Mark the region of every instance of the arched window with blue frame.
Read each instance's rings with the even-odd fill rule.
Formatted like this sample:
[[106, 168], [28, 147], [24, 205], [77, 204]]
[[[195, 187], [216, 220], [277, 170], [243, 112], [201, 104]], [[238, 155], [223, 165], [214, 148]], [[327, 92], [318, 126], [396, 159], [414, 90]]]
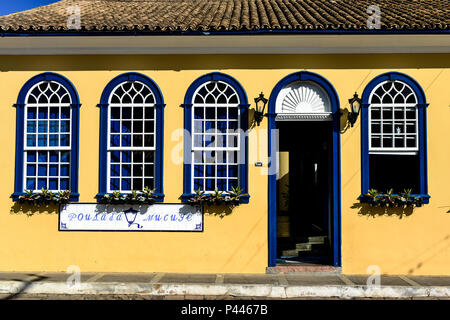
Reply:
[[118, 76], [109, 82], [102, 93], [100, 106], [100, 157], [99, 190], [97, 198], [101, 199], [104, 195], [117, 191], [124, 194], [129, 193], [133, 190], [140, 191], [147, 187], [155, 190], [156, 201], [163, 201], [163, 134], [164, 106], [163, 97], [159, 88], [153, 80], [146, 76], [138, 73], [127, 73]]
[[396, 72], [390, 72], [376, 76], [366, 87], [362, 96], [361, 126], [362, 134], [362, 195], [367, 194], [370, 189], [374, 189], [380, 192], [385, 193], [392, 189], [395, 195], [411, 189], [413, 195], [422, 198], [423, 203], [427, 203], [429, 199], [427, 181], [427, 161], [426, 118], [427, 104], [424, 92], [420, 85], [408, 75]]
[[77, 201], [79, 197], [78, 190], [78, 160], [79, 138], [79, 114], [80, 104], [78, 95], [72, 83], [64, 77], [55, 73], [45, 73], [35, 76], [27, 81], [20, 91], [16, 106], [16, 152], [15, 189], [12, 197], [15, 201], [28, 190], [35, 191], [46, 189], [53, 192], [71, 190], [70, 201]]
[[215, 72], [201, 76], [192, 83], [187, 91], [183, 105], [184, 109], [185, 134], [184, 141], [184, 190], [182, 198], [185, 202], [197, 189], [209, 193], [217, 190], [227, 193], [238, 187], [247, 195], [241, 197], [241, 202], [248, 202], [249, 198], [248, 193], [248, 109], [249, 105], [245, 91], [237, 80], [230, 76], [222, 73]]

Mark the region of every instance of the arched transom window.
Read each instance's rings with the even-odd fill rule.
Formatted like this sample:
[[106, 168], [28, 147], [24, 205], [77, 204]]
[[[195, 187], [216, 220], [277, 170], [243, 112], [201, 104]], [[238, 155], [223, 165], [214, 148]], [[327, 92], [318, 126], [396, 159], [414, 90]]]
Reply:
[[316, 120], [332, 120], [331, 113], [331, 104], [329, 96], [323, 88], [318, 84], [311, 81], [295, 81], [288, 84], [281, 89], [276, 98], [275, 112], [277, 113], [276, 120], [303, 120], [307, 121]]
[[71, 141], [72, 129], [72, 114], [71, 107], [72, 99], [67, 89], [61, 84], [55, 81], [40, 81], [30, 88], [25, 99], [25, 114], [24, 159], [25, 164], [24, 189], [36, 191], [43, 188], [53, 191], [66, 190], [70, 190]]
[[117, 85], [112, 91], [109, 97], [108, 116], [108, 144], [107, 151], [108, 175], [109, 173], [107, 188], [108, 192], [118, 191], [127, 193], [133, 190], [142, 190], [146, 187], [154, 188], [155, 180], [155, 96], [149, 86], [139, 81], [126, 81]]
[[373, 89], [369, 99], [370, 104], [369, 109], [369, 152], [414, 152], [418, 150], [418, 123], [417, 98], [410, 86], [401, 81], [391, 81], [389, 80], [381, 83]]
[[231, 191], [233, 187], [238, 187], [239, 181], [240, 137], [239, 133], [240, 121], [239, 97], [235, 89], [225, 81], [208, 81], [197, 88], [193, 96], [192, 129], [192, 191], [196, 190], [211, 191], [217, 189], [221, 191]]

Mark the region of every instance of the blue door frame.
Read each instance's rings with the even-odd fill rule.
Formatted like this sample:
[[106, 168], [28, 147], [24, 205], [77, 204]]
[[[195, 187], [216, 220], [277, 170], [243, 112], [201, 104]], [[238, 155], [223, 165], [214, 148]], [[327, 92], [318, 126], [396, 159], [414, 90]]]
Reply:
[[305, 71], [301, 71], [288, 75], [279, 81], [272, 91], [269, 100], [268, 127], [269, 132], [268, 137], [269, 166], [268, 185], [268, 207], [269, 213], [268, 220], [269, 266], [275, 266], [277, 257], [277, 171], [276, 173], [278, 144], [276, 132], [276, 100], [279, 93], [285, 86], [295, 81], [313, 81], [322, 87], [327, 93], [331, 102], [333, 119], [332, 123], [332, 204], [331, 208], [332, 220], [332, 225], [330, 226], [332, 230], [332, 260], [334, 266], [341, 266], [341, 230], [340, 167], [340, 108], [338, 96], [334, 88], [329, 81], [317, 74]]

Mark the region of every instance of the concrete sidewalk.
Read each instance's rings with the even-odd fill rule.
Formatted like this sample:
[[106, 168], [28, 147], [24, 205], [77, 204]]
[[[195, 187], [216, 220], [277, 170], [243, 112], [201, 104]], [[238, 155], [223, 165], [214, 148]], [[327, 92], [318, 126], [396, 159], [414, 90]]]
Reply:
[[364, 298], [400, 298], [404, 299], [417, 298], [435, 298], [450, 299], [450, 277], [424, 276], [381, 276], [380, 286], [374, 285], [367, 286], [368, 275], [345, 275], [333, 273], [320, 273], [316, 272], [306, 273], [252, 274], [182, 274], [160, 273], [81, 273], [79, 284], [68, 283], [69, 277], [74, 278], [72, 274], [62, 273], [15, 273], [0, 273], [0, 295], [8, 294], [12, 296], [27, 295], [125, 295], [200, 297], [243, 297], [280, 299], [293, 298], [341, 298], [345, 299]]

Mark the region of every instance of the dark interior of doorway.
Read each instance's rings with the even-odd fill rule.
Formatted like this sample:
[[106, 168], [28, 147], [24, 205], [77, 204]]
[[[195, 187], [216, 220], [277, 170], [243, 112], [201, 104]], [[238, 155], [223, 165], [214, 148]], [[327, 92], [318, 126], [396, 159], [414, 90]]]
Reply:
[[330, 213], [332, 194], [332, 147], [332, 123], [323, 121], [283, 121], [276, 124], [279, 130], [279, 167], [280, 171], [277, 182], [277, 192], [278, 196], [277, 207], [277, 264], [294, 263], [302, 263], [328, 265], [332, 264], [331, 248], [332, 238], [331, 217]]

